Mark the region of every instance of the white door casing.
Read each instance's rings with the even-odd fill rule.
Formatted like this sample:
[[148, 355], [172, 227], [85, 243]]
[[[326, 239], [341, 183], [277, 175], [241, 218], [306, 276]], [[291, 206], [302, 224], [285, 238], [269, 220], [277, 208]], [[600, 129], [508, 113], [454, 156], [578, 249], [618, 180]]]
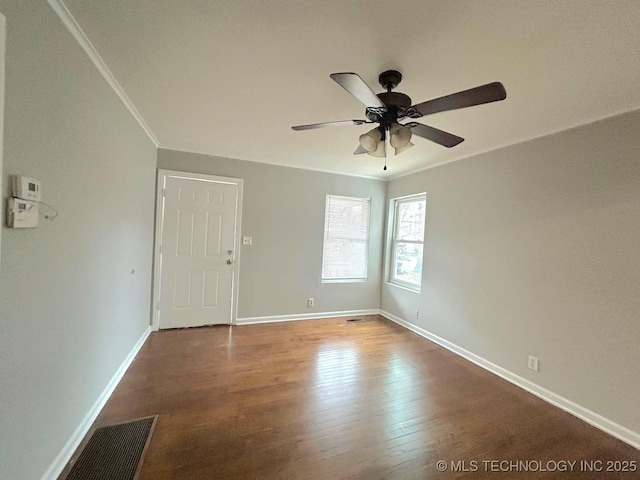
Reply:
[[[4, 202], [3, 189], [4, 178], [5, 178], [3, 171], [3, 148], [4, 120], [5, 87], [5, 65], [6, 31], [6, 20], [4, 15], [0, 12], [0, 201]], [[0, 215], [0, 222], [3, 223], [0, 227], [0, 253], [1, 251], [1, 238], [5, 220], [3, 216], [7, 214]]]
[[160, 170], [158, 176], [158, 212], [156, 226], [156, 253], [154, 269], [154, 304], [153, 329], [188, 327], [216, 324], [233, 324], [236, 316], [242, 180], [198, 174]]

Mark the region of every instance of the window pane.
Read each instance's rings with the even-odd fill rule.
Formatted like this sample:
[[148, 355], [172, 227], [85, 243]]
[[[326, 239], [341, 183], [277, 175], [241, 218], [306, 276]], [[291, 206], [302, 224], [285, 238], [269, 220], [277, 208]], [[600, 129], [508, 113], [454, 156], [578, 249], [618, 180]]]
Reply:
[[423, 241], [424, 235], [426, 201], [423, 199], [410, 201], [398, 202], [397, 215], [397, 223], [396, 238], [400, 240], [410, 240]]
[[325, 241], [325, 248], [323, 270], [323, 279], [343, 279], [366, 278], [366, 242], [341, 239], [329, 239]]
[[327, 205], [325, 227], [331, 227], [325, 231], [325, 236], [328, 232], [332, 238], [337, 238], [366, 240], [368, 234], [369, 204], [367, 200], [339, 198], [340, 197], [329, 197], [327, 201]]
[[395, 281], [402, 285], [416, 286], [419, 290], [421, 284], [426, 211], [426, 194], [421, 194], [410, 197], [395, 199], [395, 206], [392, 211], [394, 215], [393, 222], [393, 235], [390, 282]]
[[417, 285], [421, 285], [422, 270], [423, 244], [407, 243], [399, 241], [396, 244], [394, 278]]
[[326, 203], [325, 218], [325, 235], [322, 274], [322, 279], [333, 280], [364, 279], [367, 275], [367, 254], [369, 223], [369, 213], [370, 203], [369, 199], [350, 198], [333, 196], [328, 195]]

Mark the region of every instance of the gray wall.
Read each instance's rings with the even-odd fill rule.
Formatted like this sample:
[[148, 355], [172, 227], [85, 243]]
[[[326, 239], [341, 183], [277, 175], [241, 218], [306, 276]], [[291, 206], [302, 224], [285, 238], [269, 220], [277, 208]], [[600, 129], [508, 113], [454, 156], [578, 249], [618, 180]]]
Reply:
[[[240, 178], [244, 180], [242, 236], [253, 236], [253, 245], [242, 247], [240, 258], [240, 276], [238, 318], [379, 308], [384, 203], [386, 186], [385, 182], [245, 161], [235, 160], [169, 150], [158, 150], [158, 168]], [[321, 284], [325, 200], [327, 194], [371, 198], [371, 215], [368, 278], [367, 282]], [[315, 307], [307, 308], [307, 297], [315, 297]]]
[[[389, 185], [387, 198], [427, 191], [427, 216], [422, 294], [417, 294], [383, 283], [381, 308], [635, 431], [640, 433], [640, 374], [640, 321], [640, 160], [640, 111], [636, 111], [589, 125], [491, 152], [394, 180]], [[540, 373], [526, 369], [528, 353], [540, 358]], [[420, 320], [414, 320], [415, 309], [420, 310]]]
[[[5, 64], [6, 19], [0, 12], [0, 198], [3, 198], [3, 193], [4, 191], [3, 186], [2, 175], [1, 175], [3, 167], [3, 153], [4, 149], [3, 145], [4, 131], [4, 109], [5, 87], [5, 74], [4, 70]], [[1, 245], [2, 229], [0, 225], [0, 276], [1, 274]]]
[[149, 324], [156, 149], [44, 0], [14, 1], [0, 0], [0, 10], [7, 18], [6, 97], [3, 182], [9, 174], [23, 173], [43, 181], [43, 199], [61, 212], [56, 221], [42, 221], [37, 229], [15, 230], [3, 228], [0, 291], [0, 479], [39, 479], [57, 456]]

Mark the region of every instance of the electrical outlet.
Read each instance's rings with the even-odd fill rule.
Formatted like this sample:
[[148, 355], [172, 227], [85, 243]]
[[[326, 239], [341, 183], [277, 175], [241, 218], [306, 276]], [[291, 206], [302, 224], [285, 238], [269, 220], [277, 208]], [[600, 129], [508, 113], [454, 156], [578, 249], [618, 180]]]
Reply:
[[415, 318], [416, 320], [419, 319], [419, 310], [415, 310]]
[[308, 306], [309, 308], [314, 306], [314, 298], [310, 297], [308, 299]]
[[528, 368], [534, 371], [538, 372], [539, 367], [538, 362], [538, 358], [534, 356], [530, 355], [529, 354], [528, 361]]

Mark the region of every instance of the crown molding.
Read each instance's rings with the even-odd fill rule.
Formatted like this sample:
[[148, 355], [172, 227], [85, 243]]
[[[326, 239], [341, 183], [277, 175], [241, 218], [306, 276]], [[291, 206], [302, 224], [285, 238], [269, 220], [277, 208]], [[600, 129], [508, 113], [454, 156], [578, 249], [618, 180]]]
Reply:
[[104, 78], [121, 100], [156, 147], [160, 146], [159, 141], [116, 79], [89, 39], [62, 0], [47, 0], [48, 3], [97, 68]]
[[636, 105], [630, 110], [626, 108], [620, 111], [602, 116], [595, 117], [584, 122], [538, 134], [520, 139], [483, 150], [481, 150], [459, 157], [457, 157], [423, 167], [419, 167], [400, 174], [390, 176], [385, 179], [387, 181], [393, 181], [411, 175], [442, 166], [454, 162], [471, 159], [478, 156], [526, 143], [552, 136], [604, 121], [635, 112], [640, 110], [640, 105]]
[[239, 157], [231, 157], [224, 154], [218, 154], [206, 152], [202, 150], [195, 149], [178, 145], [173, 146], [169, 145], [163, 145], [157, 148], [168, 151], [204, 156], [219, 159], [254, 163], [259, 164], [293, 169], [335, 175], [345, 176], [385, 182], [388, 180], [381, 177], [336, 171], [337, 170], [328, 170], [295, 165], [283, 163], [275, 163]]

